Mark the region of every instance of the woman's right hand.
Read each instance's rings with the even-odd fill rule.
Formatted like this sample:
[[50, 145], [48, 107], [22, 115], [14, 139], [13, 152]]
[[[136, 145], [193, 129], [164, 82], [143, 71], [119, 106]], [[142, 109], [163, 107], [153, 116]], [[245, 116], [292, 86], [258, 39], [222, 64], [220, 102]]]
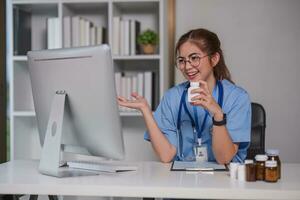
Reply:
[[149, 104], [148, 105], [147, 100], [143, 97], [139, 95], [135, 92], [134, 92], [130, 95], [134, 98], [131, 100], [124, 98], [126, 97], [118, 96], [118, 103], [121, 107], [122, 106], [134, 109], [140, 110], [142, 112], [146, 110], [146, 109], [150, 109]]

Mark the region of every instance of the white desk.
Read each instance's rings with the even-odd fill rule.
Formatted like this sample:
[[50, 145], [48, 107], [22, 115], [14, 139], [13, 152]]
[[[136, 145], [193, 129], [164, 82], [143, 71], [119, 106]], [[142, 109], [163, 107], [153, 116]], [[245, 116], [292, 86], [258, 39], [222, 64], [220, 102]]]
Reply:
[[118, 174], [102, 174], [97, 176], [81, 177], [59, 178], [51, 177], [39, 174], [37, 170], [38, 162], [27, 160], [13, 161], [0, 165], [0, 194], [14, 194], [67, 195], [90, 196], [139, 197], [184, 198], [189, 198], [240, 199], [300, 199], [300, 164], [283, 164], [282, 169], [282, 178], [278, 183], [255, 182], [241, 182], [229, 179], [228, 172], [216, 172], [212, 174], [177, 172], [170, 172], [170, 164], [164, 164], [157, 162], [143, 162], [139, 163], [139, 169], [135, 172], [126, 172]]

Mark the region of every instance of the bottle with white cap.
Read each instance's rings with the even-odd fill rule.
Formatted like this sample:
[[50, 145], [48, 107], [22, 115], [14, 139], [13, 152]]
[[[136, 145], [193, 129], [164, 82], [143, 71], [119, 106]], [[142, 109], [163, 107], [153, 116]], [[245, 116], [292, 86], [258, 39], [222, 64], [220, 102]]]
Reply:
[[200, 88], [200, 86], [199, 82], [190, 82], [190, 87], [188, 89], [188, 102], [192, 102], [192, 100], [191, 99], [195, 96], [199, 95], [199, 93], [191, 93], [191, 91], [197, 88]]
[[231, 162], [229, 166], [230, 170], [230, 175], [231, 179], [235, 179], [233, 180], [237, 179], [238, 175], [237, 172], [238, 174], [238, 167], [240, 164], [235, 162]]
[[256, 176], [255, 165], [253, 161], [253, 160], [248, 159], [244, 161], [246, 169], [246, 181], [251, 182], [256, 181]]
[[265, 180], [265, 160], [266, 162], [268, 158], [267, 155], [259, 154], [255, 156], [256, 164], [256, 180]]
[[277, 182], [278, 178], [277, 161], [273, 160], [268, 160], [267, 162], [266, 160], [265, 167], [265, 181], [268, 182]]
[[278, 179], [282, 178], [281, 177], [281, 162], [279, 156], [279, 150], [277, 149], [268, 149], [267, 148], [266, 153], [268, 157], [268, 160], [273, 160], [277, 161]]

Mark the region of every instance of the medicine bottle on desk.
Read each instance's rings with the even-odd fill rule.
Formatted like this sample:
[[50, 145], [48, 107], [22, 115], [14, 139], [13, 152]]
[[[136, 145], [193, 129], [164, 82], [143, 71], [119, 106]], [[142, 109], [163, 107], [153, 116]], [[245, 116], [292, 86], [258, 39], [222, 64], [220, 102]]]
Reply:
[[254, 160], [245, 160], [244, 163], [245, 163], [246, 171], [246, 181], [251, 182], [256, 181], [256, 167], [253, 161]]
[[265, 155], [257, 155], [255, 156], [256, 164], [255, 162], [256, 168], [256, 180], [264, 180], [265, 178], [265, 161], [267, 161], [268, 157]]
[[268, 160], [273, 160], [277, 161], [278, 179], [282, 178], [281, 177], [281, 162], [279, 156], [279, 150], [275, 149], [268, 149], [267, 148], [266, 153], [268, 157]]
[[278, 178], [278, 172], [277, 161], [273, 160], [267, 160], [265, 163], [265, 181], [268, 182], [277, 182]]
[[197, 93], [191, 93], [191, 91], [195, 89], [200, 88], [199, 82], [190, 82], [190, 87], [188, 89], [188, 102], [192, 102], [192, 100], [191, 99], [195, 96], [200, 95]]
[[241, 181], [245, 181], [246, 179], [246, 174], [245, 165], [244, 164], [240, 164], [238, 167], [237, 174], [238, 180]]

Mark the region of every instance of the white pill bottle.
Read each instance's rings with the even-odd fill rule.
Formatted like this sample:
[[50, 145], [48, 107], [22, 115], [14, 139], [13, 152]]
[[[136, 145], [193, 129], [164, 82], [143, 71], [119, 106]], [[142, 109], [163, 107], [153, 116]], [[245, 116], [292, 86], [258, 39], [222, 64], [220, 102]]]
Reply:
[[191, 99], [195, 96], [199, 95], [199, 93], [193, 93], [192, 95], [191, 91], [197, 88], [200, 88], [200, 83], [198, 82], [190, 82], [190, 87], [188, 89], [188, 102], [192, 102], [192, 100]]

